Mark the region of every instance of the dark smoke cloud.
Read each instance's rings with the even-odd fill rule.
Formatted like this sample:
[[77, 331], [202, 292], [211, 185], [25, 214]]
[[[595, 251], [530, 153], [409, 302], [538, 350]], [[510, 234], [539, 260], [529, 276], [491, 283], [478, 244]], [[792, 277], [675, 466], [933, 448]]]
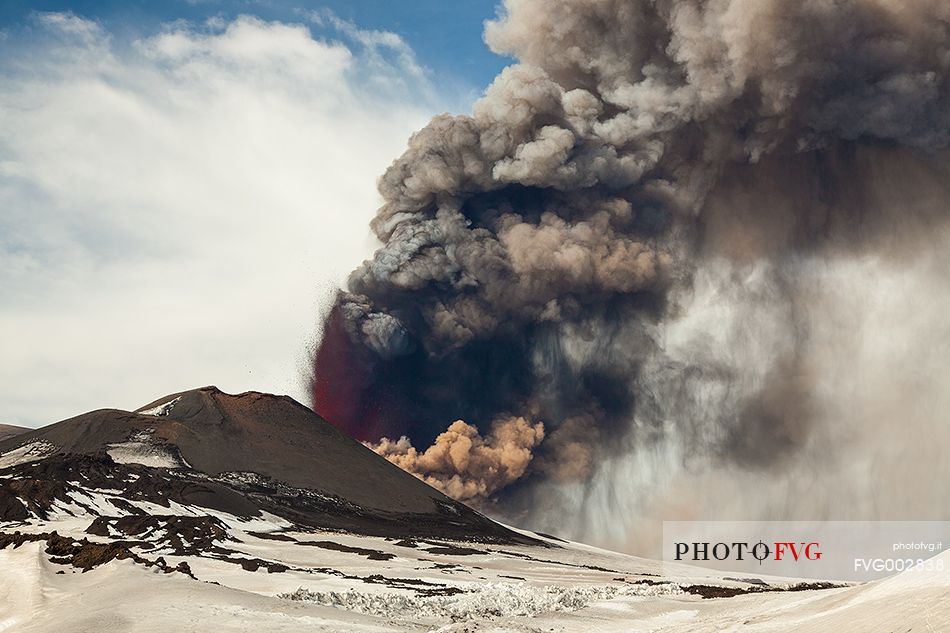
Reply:
[[[816, 378], [803, 350], [811, 341], [801, 311], [809, 292], [795, 279], [796, 262], [811, 253], [857, 252], [878, 225], [879, 234], [904, 220], [872, 181], [881, 164], [933, 165], [932, 153], [947, 146], [950, 117], [947, 76], [950, 59], [950, 5], [938, 0], [505, 0], [505, 15], [487, 25], [486, 40], [494, 50], [520, 60], [500, 74], [469, 116], [438, 116], [416, 134], [378, 183], [384, 202], [371, 226], [383, 246], [352, 274], [331, 315], [315, 360], [315, 408], [357, 437], [375, 442], [385, 435], [382, 452], [391, 456], [400, 436], [404, 445], [426, 446], [459, 417], [474, 434], [506, 411], [546, 425], [547, 438], [518, 472], [535, 478], [513, 486], [512, 509], [550, 482], [589, 482], [599, 463], [675, 433], [682, 441], [680, 460], [700, 452], [756, 470], [808, 444]], [[712, 296], [768, 323], [735, 344], [765, 346], [737, 365], [717, 359], [715, 333], [690, 343], [689, 352], [673, 357], [668, 322], [686, 322], [697, 296], [696, 277], [702, 277]], [[432, 469], [420, 467], [417, 453], [411, 471], [442, 480], [451, 479], [450, 462], [426, 458]], [[746, 278], [719, 260], [750, 265], [767, 259]], [[496, 493], [502, 485], [481, 486], [481, 495]]]

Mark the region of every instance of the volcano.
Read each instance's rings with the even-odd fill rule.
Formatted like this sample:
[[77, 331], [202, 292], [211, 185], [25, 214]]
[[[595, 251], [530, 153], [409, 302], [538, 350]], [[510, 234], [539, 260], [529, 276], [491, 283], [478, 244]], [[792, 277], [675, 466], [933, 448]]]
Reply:
[[496, 630], [502, 619], [508, 631], [654, 629], [659, 621], [671, 632], [718, 629], [726, 622], [746, 621], [751, 631], [798, 630], [852, 630], [843, 623], [855, 623], [863, 630], [923, 629], [928, 622], [950, 618], [945, 598], [950, 579], [945, 573], [905, 575], [864, 586], [745, 577], [641, 559], [502, 525], [447, 497], [394, 466], [290, 398], [254, 392], [232, 395], [210, 387], [165, 396], [134, 411], [102, 409], [0, 441], [0, 630], [42, 632], [106, 630], [145, 632], [211, 630], [240, 631], [332, 630], [349, 632], [438, 630], [447, 632]]
[[46, 516], [58, 504], [72, 504], [71, 486], [119, 489], [124, 498], [166, 505], [171, 501], [251, 518], [269, 513], [301, 526], [395, 537], [429, 534], [468, 540], [530, 541], [439, 492], [380, 457], [291, 398], [255, 392], [229, 395], [212, 386], [165, 396], [133, 412], [111, 409], [98, 410], [0, 441], [0, 466], [31, 481], [29, 492], [11, 490], [10, 484], [0, 484], [0, 519], [22, 518], [34, 511]]

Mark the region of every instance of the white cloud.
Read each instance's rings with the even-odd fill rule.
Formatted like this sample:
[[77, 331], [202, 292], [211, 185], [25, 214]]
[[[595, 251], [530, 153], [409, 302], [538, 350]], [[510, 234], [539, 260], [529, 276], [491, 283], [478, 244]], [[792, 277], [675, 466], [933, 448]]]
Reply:
[[[44, 14], [36, 20], [41, 33], [0, 60], [0, 219], [0, 422], [42, 424], [102, 406], [133, 407], [168, 392], [212, 383], [228, 390], [261, 389], [305, 397], [300, 375], [321, 307], [333, 287], [374, 248], [366, 226], [378, 203], [374, 181], [435, 109], [431, 89], [410, 50], [396, 36], [347, 34], [349, 45], [315, 39], [304, 25], [269, 23], [245, 16], [227, 24], [176, 24], [138, 42], [122, 43], [94, 23], [70, 14]], [[398, 53], [379, 64], [379, 45], [395, 46]]]
[[404, 78], [401, 87], [405, 90], [424, 90], [424, 97], [432, 100], [433, 96], [427, 82], [427, 70], [418, 63], [413, 49], [398, 35], [392, 32], [359, 28], [354, 22], [342, 19], [329, 9], [302, 12], [311, 22], [319, 27], [332, 29], [361, 47], [365, 53], [360, 60], [367, 70], [369, 75], [377, 77], [391, 76], [390, 68], [401, 68], [399, 75]]

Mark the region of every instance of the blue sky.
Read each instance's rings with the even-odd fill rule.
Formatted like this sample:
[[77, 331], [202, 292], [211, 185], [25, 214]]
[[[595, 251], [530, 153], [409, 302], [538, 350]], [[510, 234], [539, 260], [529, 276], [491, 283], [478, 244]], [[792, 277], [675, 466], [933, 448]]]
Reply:
[[0, 4], [0, 28], [15, 29], [29, 26], [31, 13], [40, 12], [72, 12], [81, 17], [98, 21], [113, 33], [137, 37], [171, 21], [182, 20], [197, 22], [213, 17], [232, 19], [242, 14], [254, 15], [264, 20], [298, 22], [302, 12], [328, 9], [344, 20], [352, 21], [362, 29], [383, 30], [399, 34], [415, 52], [422, 65], [431, 70], [437, 81], [452, 78], [478, 91], [484, 88], [510, 60], [493, 54], [482, 41], [483, 21], [495, 17], [499, 0], [278, 0], [77, 0], [69, 1], [3, 0]]

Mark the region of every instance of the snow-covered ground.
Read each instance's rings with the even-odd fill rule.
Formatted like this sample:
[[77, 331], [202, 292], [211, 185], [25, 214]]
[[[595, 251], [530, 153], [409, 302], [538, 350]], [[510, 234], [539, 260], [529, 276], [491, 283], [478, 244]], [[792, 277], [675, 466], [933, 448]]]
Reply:
[[[818, 591], [756, 593], [707, 600], [687, 590], [692, 586], [742, 586], [709, 572], [683, 567], [672, 578], [660, 563], [546, 538], [549, 548], [422, 540], [400, 540], [336, 533], [295, 531], [287, 521], [267, 514], [251, 520], [171, 503], [168, 508], [141, 501], [116, 504], [107, 490], [87, 490], [73, 496], [75, 503], [61, 504], [48, 519], [0, 525], [0, 532], [49, 533], [100, 543], [135, 541], [132, 550], [146, 560], [165, 559], [166, 567], [148, 567], [131, 559], [113, 560], [85, 572], [69, 564], [52, 563], [44, 542], [29, 542], [0, 550], [0, 631], [21, 632], [119, 631], [360, 631], [659, 631], [812, 631], [816, 632], [943, 631], [950, 629], [950, 573], [913, 572], [872, 584]], [[128, 518], [135, 508], [162, 520], [131, 535], [110, 522], [108, 536], [85, 532], [97, 515]], [[187, 533], [173, 534], [175, 517], [206, 519], [221, 529], [211, 545], [204, 541], [198, 553], [182, 554], [193, 545]], [[181, 571], [165, 572], [185, 561], [193, 577]]]
[[[135, 413], [102, 410], [74, 418], [18, 441], [7, 441], [0, 455], [0, 633], [239, 631], [371, 631], [652, 632], [933, 632], [950, 631], [950, 557], [943, 553], [939, 572], [915, 571], [874, 583], [817, 590], [770, 578], [748, 578], [638, 558], [505, 527], [443, 496], [331, 428], [328, 423], [289, 399], [254, 393], [232, 396], [206, 388], [162, 398]], [[335, 527], [379, 536], [310, 529], [305, 526]], [[258, 437], [259, 445], [244, 446], [247, 437]], [[278, 423], [289, 435], [270, 434]]]

